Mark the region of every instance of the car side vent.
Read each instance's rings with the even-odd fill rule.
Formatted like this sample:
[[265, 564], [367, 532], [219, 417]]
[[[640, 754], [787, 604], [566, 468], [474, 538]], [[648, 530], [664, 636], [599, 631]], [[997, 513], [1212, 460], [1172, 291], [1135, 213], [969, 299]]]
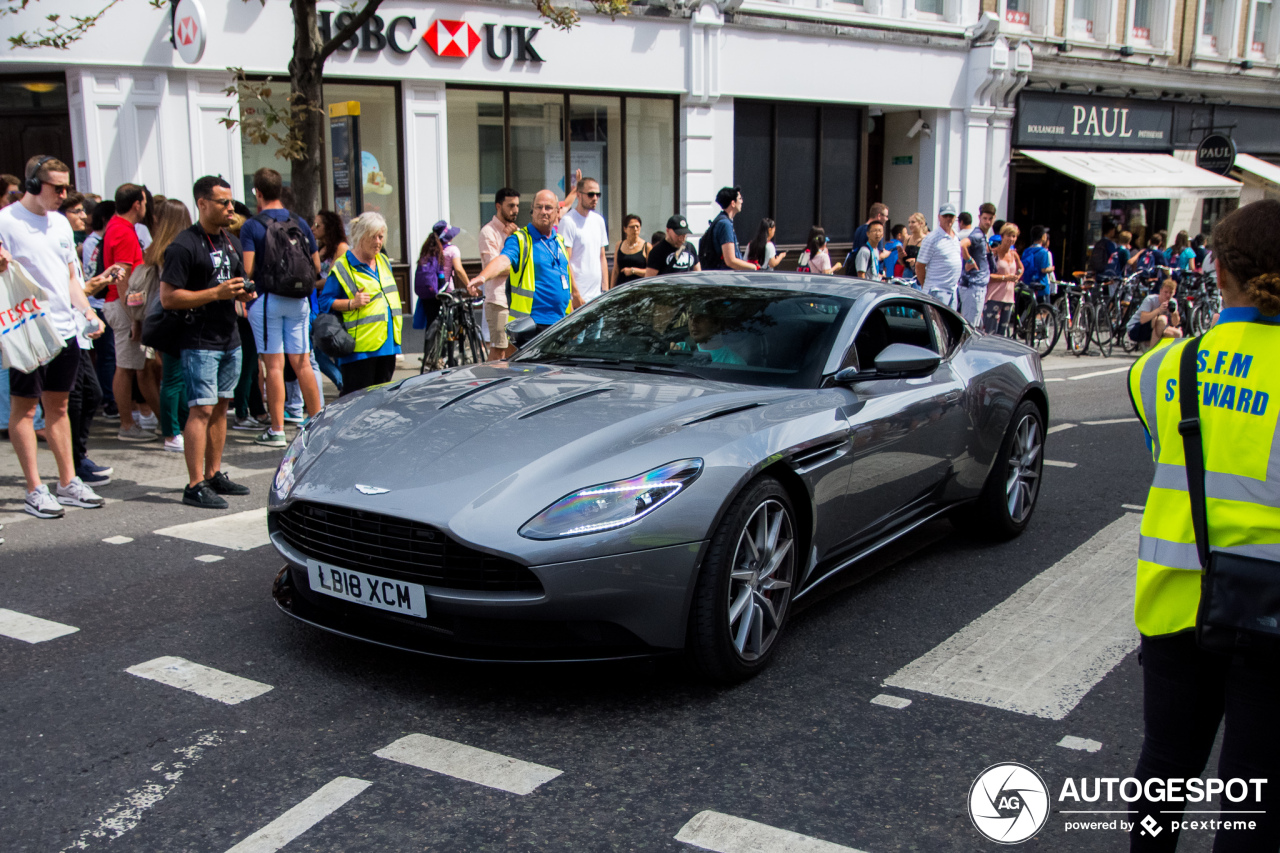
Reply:
[[741, 412], [767, 405], [766, 403], [760, 402], [753, 402], [733, 406], [711, 412], [697, 417], [691, 420], [684, 422], [683, 426], [688, 426], [713, 420]]
[[518, 416], [517, 420], [523, 420], [570, 403], [615, 390], [614, 386], [604, 386], [570, 394], [556, 399], [525, 412]]
[[808, 448], [793, 455], [790, 460], [792, 465], [798, 473], [804, 474], [816, 469], [838, 458], [848, 451], [851, 445], [848, 439], [833, 439]]

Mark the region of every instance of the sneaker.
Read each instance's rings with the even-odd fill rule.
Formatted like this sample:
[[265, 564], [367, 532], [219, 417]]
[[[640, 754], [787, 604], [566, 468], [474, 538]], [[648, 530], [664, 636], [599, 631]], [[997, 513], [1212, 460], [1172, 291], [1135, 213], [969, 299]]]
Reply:
[[146, 416], [139, 413], [135, 417], [135, 421], [136, 425], [147, 431], [155, 431], [158, 427], [158, 418], [154, 415]]
[[125, 429], [120, 429], [117, 434], [118, 440], [128, 442], [145, 442], [154, 441], [157, 437], [155, 433], [136, 425]]
[[193, 486], [189, 486], [184, 489], [182, 500], [182, 504], [209, 509], [228, 509], [228, 503], [222, 498], [215, 494], [206, 481]]
[[288, 446], [283, 432], [279, 433], [272, 432], [269, 428], [255, 438], [254, 442], [259, 445], [273, 447], [284, 448]]
[[250, 489], [246, 486], [232, 482], [224, 472], [220, 471], [204, 482], [213, 492], [219, 495], [246, 496], [250, 494]]
[[91, 488], [104, 485], [109, 484], [111, 480], [110, 475], [97, 472], [89, 469], [82, 463], [76, 468], [78, 477], [83, 483]]
[[104, 420], [116, 421], [120, 421], [120, 415], [118, 410], [114, 405], [109, 407], [105, 407], [101, 416]]
[[185, 448], [184, 437], [181, 433], [172, 437], [165, 438], [163, 444], [163, 449], [170, 452], [183, 453]]
[[53, 518], [62, 518], [66, 512], [49, 491], [47, 485], [42, 484], [35, 490], [27, 493], [24, 508], [26, 512], [38, 518], [48, 519]]
[[98, 464], [86, 457], [81, 460], [81, 466], [85, 469], [94, 473], [101, 475], [109, 476], [113, 474], [113, 468], [108, 466], [102, 466]]
[[233, 423], [231, 428], [234, 430], [251, 431], [257, 431], [263, 428], [263, 424], [255, 418], [249, 417], [243, 418], [236, 418]]
[[283, 417], [283, 421], [286, 423], [297, 424], [301, 424], [305, 419], [305, 413], [294, 413], [286, 411]]
[[58, 503], [67, 506], [90, 508], [98, 508], [103, 506], [105, 501], [83, 482], [80, 477], [74, 477], [66, 486], [58, 485], [56, 492], [56, 499]]

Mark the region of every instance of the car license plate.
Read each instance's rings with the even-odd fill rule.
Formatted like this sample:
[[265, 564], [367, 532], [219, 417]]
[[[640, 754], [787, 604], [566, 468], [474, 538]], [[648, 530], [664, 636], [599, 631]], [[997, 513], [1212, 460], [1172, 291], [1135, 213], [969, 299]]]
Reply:
[[389, 611], [427, 618], [425, 589], [422, 585], [383, 578], [356, 571], [334, 567], [314, 560], [308, 560], [307, 565], [310, 588], [315, 591], [338, 598]]

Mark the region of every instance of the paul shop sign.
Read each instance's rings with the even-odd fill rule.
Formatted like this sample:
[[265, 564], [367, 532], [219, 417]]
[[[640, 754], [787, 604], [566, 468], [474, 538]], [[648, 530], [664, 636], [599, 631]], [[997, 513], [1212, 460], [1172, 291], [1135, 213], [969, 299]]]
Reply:
[[1024, 93], [1019, 96], [1015, 146], [1028, 148], [1126, 151], [1167, 151], [1173, 148], [1172, 135], [1173, 107], [1160, 102], [1034, 93]]
[[[544, 62], [533, 43], [540, 28], [514, 25], [483, 24], [483, 37], [469, 22], [435, 19], [421, 32], [415, 16], [399, 16], [386, 23], [380, 16], [374, 15], [338, 50], [381, 53], [386, 48], [397, 54], [411, 54], [421, 42], [438, 57], [464, 59], [476, 52], [482, 42], [489, 57], [498, 62], [512, 57], [517, 62]], [[349, 12], [321, 11], [319, 24], [322, 39], [328, 40], [334, 30], [343, 28], [354, 16]]]

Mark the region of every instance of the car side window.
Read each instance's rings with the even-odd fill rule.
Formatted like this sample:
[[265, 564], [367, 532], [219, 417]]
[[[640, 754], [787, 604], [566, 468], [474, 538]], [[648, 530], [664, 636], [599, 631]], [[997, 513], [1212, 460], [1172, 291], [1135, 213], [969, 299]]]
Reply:
[[944, 359], [951, 354], [962, 339], [964, 334], [964, 324], [958, 318], [946, 311], [930, 306], [931, 321], [939, 346], [935, 349]]
[[[884, 348], [894, 343], [912, 344], [936, 352], [942, 352], [936, 340], [936, 332], [931, 315], [926, 314], [926, 307], [920, 303], [905, 300], [886, 302], [876, 307], [867, 317], [855, 336], [853, 348], [860, 369], [865, 370], [873, 368], [875, 358]], [[845, 363], [851, 359], [846, 356]]]

